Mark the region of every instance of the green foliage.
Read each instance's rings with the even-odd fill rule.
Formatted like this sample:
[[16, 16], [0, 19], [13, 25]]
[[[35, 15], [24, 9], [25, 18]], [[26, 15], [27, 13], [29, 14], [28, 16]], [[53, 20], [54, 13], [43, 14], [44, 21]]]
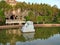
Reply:
[[38, 23], [37, 24], [42, 22], [43, 21], [43, 17], [41, 16], [36, 16], [36, 20], [34, 20]]
[[28, 14], [29, 15], [25, 17], [27, 21], [30, 20], [30, 21], [34, 21], [34, 15], [32, 11], [29, 11]]
[[5, 11], [13, 8], [12, 7], [12, 6], [8, 4], [4, 1], [0, 1], [0, 9], [1, 9]]
[[31, 17], [27, 16], [25, 17], [26, 21], [29, 21], [31, 19], [29, 18]]
[[[29, 11], [28, 14], [29, 15], [24, 18], [28, 21], [29, 20], [30, 20], [36, 23], [41, 23], [39, 22], [45, 23], [57, 22], [55, 23], [60, 22], [60, 9], [58, 9], [56, 5], [55, 5], [51, 7], [50, 5], [46, 4], [41, 4], [43, 3], [39, 4], [35, 3], [36, 4], [31, 3], [33, 4], [28, 3], [28, 4], [24, 2], [17, 2], [17, 4], [16, 5], [12, 7], [12, 6], [8, 4], [3, 0], [4, 1], [0, 1], [0, 9], [2, 9], [4, 11], [13, 10], [11, 9], [16, 9], [20, 8], [22, 12], [23, 11], [25, 10]], [[50, 21], [49, 22], [49, 20], [50, 20]]]
[[6, 24], [5, 23], [5, 17], [4, 13], [0, 8], [0, 25]]
[[[27, 17], [29, 20], [32, 20], [33, 22], [38, 23], [42, 22], [42, 23], [52, 23], [52, 22], [56, 22], [57, 23], [57, 20], [59, 22], [60, 19], [58, 20], [58, 15], [60, 15], [60, 13], [59, 10], [55, 4], [52, 8], [50, 5], [47, 4], [29, 4], [27, 5], [28, 6], [27, 9], [28, 9], [33, 12], [28, 13], [28, 15]], [[34, 13], [33, 15], [32, 13]], [[34, 20], [36, 20], [34, 21]], [[56, 17], [55, 17], [56, 16]], [[50, 20], [50, 21], [49, 21]]]
[[5, 23], [5, 17], [4, 12], [9, 10], [12, 9], [12, 6], [8, 4], [3, 0], [1, 1], [0, 2], [0, 25], [6, 24]]

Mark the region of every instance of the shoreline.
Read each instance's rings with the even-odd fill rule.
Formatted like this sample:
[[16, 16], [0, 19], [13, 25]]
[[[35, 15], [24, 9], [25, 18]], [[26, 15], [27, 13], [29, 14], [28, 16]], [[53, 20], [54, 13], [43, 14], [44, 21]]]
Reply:
[[10, 29], [22, 27], [21, 25], [2, 25], [4, 26], [0, 26], [0, 29]]
[[[34, 24], [34, 27], [60, 27], [60, 24]], [[24, 25], [2, 25], [4, 26], [0, 26], [0, 29], [8, 29], [15, 28], [19, 28], [23, 26]]]
[[35, 27], [60, 27], [60, 24], [34, 24]]

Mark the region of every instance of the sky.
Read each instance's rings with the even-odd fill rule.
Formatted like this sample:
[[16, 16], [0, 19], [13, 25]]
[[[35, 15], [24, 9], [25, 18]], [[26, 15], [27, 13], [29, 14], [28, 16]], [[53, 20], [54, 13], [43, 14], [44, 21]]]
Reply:
[[48, 4], [52, 6], [55, 5], [57, 5], [58, 8], [60, 8], [60, 0], [15, 0], [17, 1], [24, 2], [29, 3], [27, 2], [34, 3], [40, 3], [38, 4], [43, 3]]

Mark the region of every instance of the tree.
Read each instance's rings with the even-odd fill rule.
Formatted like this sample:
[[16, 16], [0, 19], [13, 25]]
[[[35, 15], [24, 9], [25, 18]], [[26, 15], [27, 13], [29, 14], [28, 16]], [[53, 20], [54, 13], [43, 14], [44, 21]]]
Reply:
[[29, 11], [28, 16], [25, 17], [27, 21], [29, 20], [34, 22], [35, 20], [34, 21], [35, 17], [32, 11]]
[[30, 17], [29, 16], [25, 16], [26, 21], [29, 21], [30, 19]]
[[41, 16], [36, 16], [36, 20], [35, 20], [37, 23], [38, 24], [43, 22], [43, 17]]
[[0, 9], [4, 10], [5, 11], [12, 9], [12, 6], [8, 4], [4, 1], [0, 1]]
[[0, 8], [0, 25], [1, 25], [5, 24], [5, 19], [4, 10], [3, 12]]

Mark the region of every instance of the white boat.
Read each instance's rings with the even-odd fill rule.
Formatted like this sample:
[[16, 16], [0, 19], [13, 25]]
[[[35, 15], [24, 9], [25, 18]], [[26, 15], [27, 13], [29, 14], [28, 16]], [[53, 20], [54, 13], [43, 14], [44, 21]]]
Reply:
[[25, 25], [22, 27], [21, 31], [24, 32], [35, 32], [34, 26], [32, 21], [27, 21]]

